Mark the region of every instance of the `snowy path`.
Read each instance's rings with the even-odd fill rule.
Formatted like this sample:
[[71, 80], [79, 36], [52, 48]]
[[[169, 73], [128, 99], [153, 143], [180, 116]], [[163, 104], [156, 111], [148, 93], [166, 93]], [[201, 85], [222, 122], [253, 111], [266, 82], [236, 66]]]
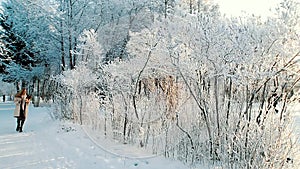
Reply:
[[[162, 157], [146, 158], [129, 158], [126, 156], [118, 156], [101, 149], [104, 147], [110, 147], [104, 143], [108, 140], [102, 140], [101, 144], [102, 148], [91, 140], [85, 133], [80, 126], [54, 121], [49, 117], [47, 108], [29, 108], [29, 116], [25, 124], [23, 133], [19, 133], [15, 131], [15, 120], [12, 116], [14, 106], [12, 102], [8, 102], [4, 103], [0, 102], [0, 169], [85, 169], [168, 169], [187, 169], [190, 168], [177, 161], [172, 161]], [[117, 152], [121, 154], [127, 154], [133, 152], [131, 157], [139, 155], [139, 152], [136, 152], [132, 149], [123, 145], [120, 145], [116, 147]], [[296, 131], [300, 136], [300, 109], [295, 109], [296, 123]], [[207, 167], [199, 167], [203, 168]]]
[[15, 120], [12, 116], [14, 106], [12, 102], [1, 103], [0, 104], [0, 169], [45, 169], [43, 168], [52, 169], [64, 168], [69, 169], [117, 169], [158, 169], [162, 168], [167, 169], [187, 169], [188, 167], [179, 162], [169, 160], [162, 157], [158, 157], [146, 159], [130, 159], [123, 157], [113, 155], [104, 151], [91, 141], [79, 126], [64, 124], [52, 120], [47, 113], [47, 108], [29, 108], [29, 116], [25, 124], [23, 133], [19, 133], [15, 131]]

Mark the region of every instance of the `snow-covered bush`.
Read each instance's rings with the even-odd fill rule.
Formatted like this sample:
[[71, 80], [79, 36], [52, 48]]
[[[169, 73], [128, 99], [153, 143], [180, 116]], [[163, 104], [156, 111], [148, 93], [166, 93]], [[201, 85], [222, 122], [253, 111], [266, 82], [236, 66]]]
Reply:
[[[65, 117], [89, 125], [103, 133], [107, 137], [121, 142], [140, 146], [157, 154], [163, 154], [167, 157], [181, 160], [188, 164], [197, 165], [197, 163], [217, 163], [225, 168], [288, 168], [297, 166], [299, 162], [296, 155], [298, 148], [291, 129], [291, 113], [288, 108], [295, 87], [299, 80], [299, 59], [297, 34], [291, 33], [290, 25], [280, 19], [269, 19], [263, 22], [254, 16], [227, 19], [220, 17], [216, 7], [209, 7], [195, 14], [188, 14], [175, 11], [173, 15], [162, 19], [160, 15], [154, 15], [152, 26], [136, 32], [129, 32], [128, 42], [126, 48], [129, 57], [103, 64], [103, 51], [97, 40], [95, 30], [84, 31], [80, 38], [81, 44], [75, 54], [79, 61], [75, 69], [65, 71], [60, 75], [52, 77], [58, 87], [55, 94], [55, 101], [60, 109], [59, 117]], [[294, 163], [291, 167], [286, 159], [293, 159]]]
[[[285, 41], [294, 42], [293, 36], [284, 34], [284, 25], [280, 25], [276, 20], [269, 20], [262, 22], [253, 17], [246, 18], [241, 23], [238, 19], [226, 20], [221, 19], [211, 11], [195, 16], [191, 15], [183, 19], [179, 16], [164, 20], [156, 20], [150, 29], [145, 29], [138, 33], [132, 33], [127, 48], [131, 57], [130, 59], [112, 64], [106, 67], [106, 71], [112, 73], [108, 84], [111, 95], [113, 117], [112, 124], [115, 138], [134, 144], [139, 144], [145, 147], [152, 148], [154, 153], [163, 152], [166, 156], [178, 159], [193, 164], [200, 162], [214, 162], [219, 161], [226, 168], [274, 168], [289, 167], [285, 160], [295, 157], [296, 143], [293, 138], [290, 126], [290, 113], [287, 109], [290, 96], [298, 80], [297, 71], [298, 64], [296, 59], [299, 55], [296, 50], [296, 46], [290, 46], [287, 51], [279, 49], [287, 49]], [[169, 113], [168, 104], [174, 104], [173, 109]], [[160, 85], [167, 81], [166, 89]], [[168, 113], [172, 114], [170, 119]], [[157, 120], [146, 120], [152, 118]], [[173, 101], [167, 99], [171, 97]]]
[[52, 80], [56, 86], [53, 93], [54, 101], [58, 111], [54, 113], [54, 116], [61, 119], [72, 119], [77, 122], [81, 124], [91, 124], [97, 127], [97, 118], [100, 116], [98, 115], [100, 108], [100, 93], [104, 91], [102, 83], [103, 84], [101, 72], [101, 64], [102, 54], [101, 47], [96, 39], [97, 35], [93, 30], [88, 31], [84, 31], [79, 39], [81, 43], [78, 47], [79, 51], [74, 52], [78, 57], [79, 63], [75, 69], [64, 71], [63, 73], [56, 76], [52, 77], [51, 81]]

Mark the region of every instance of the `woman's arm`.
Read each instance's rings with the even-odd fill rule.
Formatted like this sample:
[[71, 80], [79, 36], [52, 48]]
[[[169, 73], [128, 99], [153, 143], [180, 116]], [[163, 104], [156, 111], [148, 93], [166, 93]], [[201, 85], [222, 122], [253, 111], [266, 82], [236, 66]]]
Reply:
[[30, 96], [27, 96], [26, 100], [26, 104], [27, 102], [29, 104], [32, 97], [33, 96], [28, 95]]
[[21, 98], [17, 97], [14, 98], [14, 103], [16, 104], [20, 104]]

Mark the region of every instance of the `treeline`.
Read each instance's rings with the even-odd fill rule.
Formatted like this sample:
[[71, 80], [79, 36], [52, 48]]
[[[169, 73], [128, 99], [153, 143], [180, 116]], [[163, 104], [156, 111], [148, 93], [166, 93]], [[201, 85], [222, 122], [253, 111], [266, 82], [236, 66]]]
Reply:
[[[236, 18], [226, 18], [219, 13], [218, 6], [204, 1], [141, 0], [90, 0], [30, 1], [10, 0], [3, 3], [3, 11], [1, 15], [1, 71], [4, 81], [18, 83], [31, 88], [33, 93], [44, 100], [54, 103], [56, 110], [52, 115], [59, 119], [67, 119], [90, 127], [109, 139], [115, 139], [122, 143], [137, 145], [156, 154], [163, 154], [168, 157], [180, 160], [188, 164], [206, 163], [210, 165], [218, 164], [226, 168], [286, 168], [298, 166], [296, 141], [292, 136], [290, 104], [297, 100], [295, 93], [299, 92], [299, 25], [299, 3], [291, 0], [282, 2], [273, 17], [264, 19], [258, 16], [247, 16]], [[286, 159], [293, 159], [293, 164], [286, 163]]]

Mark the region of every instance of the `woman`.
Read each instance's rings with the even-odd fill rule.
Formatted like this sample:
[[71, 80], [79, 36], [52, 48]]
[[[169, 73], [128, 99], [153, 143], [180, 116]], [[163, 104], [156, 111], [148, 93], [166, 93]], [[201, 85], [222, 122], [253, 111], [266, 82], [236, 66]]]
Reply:
[[21, 132], [23, 132], [23, 126], [27, 116], [28, 112], [28, 107], [30, 102], [31, 96], [27, 96], [26, 91], [26, 89], [22, 89], [20, 92], [15, 95], [14, 101], [16, 105], [16, 107], [14, 113], [14, 117], [17, 118], [17, 126], [16, 131]]

